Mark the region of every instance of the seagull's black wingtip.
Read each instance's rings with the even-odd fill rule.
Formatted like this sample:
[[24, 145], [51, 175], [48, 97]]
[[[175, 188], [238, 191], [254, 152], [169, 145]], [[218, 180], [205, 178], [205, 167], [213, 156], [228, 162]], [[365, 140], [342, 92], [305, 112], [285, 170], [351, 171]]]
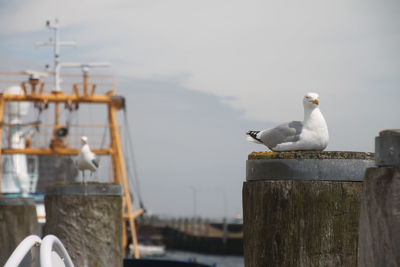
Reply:
[[257, 136], [260, 131], [247, 131], [249, 132], [245, 133], [254, 139], [260, 142], [262, 141], [257, 137]]

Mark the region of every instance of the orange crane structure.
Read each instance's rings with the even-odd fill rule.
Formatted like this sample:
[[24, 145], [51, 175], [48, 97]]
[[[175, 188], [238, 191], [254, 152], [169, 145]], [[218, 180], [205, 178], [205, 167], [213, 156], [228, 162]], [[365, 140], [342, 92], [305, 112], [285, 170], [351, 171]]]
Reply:
[[[122, 145], [120, 130], [120, 125], [118, 124], [117, 113], [125, 108], [125, 101], [124, 97], [116, 95], [114, 88], [105, 92], [104, 94], [96, 94], [96, 84], [89, 84], [89, 78], [88, 69], [83, 70], [83, 82], [81, 83], [72, 85], [72, 92], [69, 94], [58, 89], [60, 80], [59, 73], [61, 64], [55, 64], [54, 68], [55, 72], [51, 73], [55, 76], [56, 83], [52, 91], [45, 91], [45, 82], [40, 81], [40, 75], [30, 75], [29, 80], [21, 83], [23, 94], [10, 94], [4, 93], [0, 94], [0, 156], [17, 154], [55, 156], [70, 156], [79, 155], [79, 148], [70, 147], [68, 142], [56, 133], [67, 126], [60, 122], [60, 108], [63, 104], [69, 111], [73, 110], [76, 111], [83, 105], [97, 104], [106, 107], [108, 120], [107, 124], [110, 143], [107, 147], [92, 150], [97, 156], [110, 156], [112, 167], [112, 178], [110, 182], [121, 184], [123, 191], [123, 247], [127, 247], [129, 232], [133, 245], [133, 256], [139, 259], [138, 242], [136, 231], [135, 218], [141, 215], [144, 211], [141, 207], [134, 210]], [[14, 103], [17, 102], [28, 102], [33, 103], [35, 107], [41, 107], [45, 109], [50, 106], [54, 106], [54, 124], [52, 124], [52, 136], [47, 147], [35, 147], [27, 143], [24, 148], [3, 147], [3, 138], [4, 128], [9, 126], [5, 120], [5, 108], [8, 103]], [[58, 36], [54, 41], [55, 48], [60, 45], [57, 41]], [[58, 27], [51, 28], [48, 21], [47, 26], [51, 29], [58, 29]], [[71, 65], [64, 64], [64, 66], [73, 67], [77, 64]], [[82, 64], [82, 69], [89, 66]], [[129, 224], [130, 232], [126, 229]], [[14, 73], [2, 73], [11, 75]], [[32, 124], [40, 124], [40, 121]], [[58, 60], [58, 55], [55, 56], [56, 60]], [[58, 53], [57, 48], [54, 50]]]

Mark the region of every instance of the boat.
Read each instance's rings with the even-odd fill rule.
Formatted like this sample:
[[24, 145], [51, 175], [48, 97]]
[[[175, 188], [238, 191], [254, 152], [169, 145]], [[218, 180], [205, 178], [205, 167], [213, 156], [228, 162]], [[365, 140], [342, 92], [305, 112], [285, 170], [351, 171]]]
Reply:
[[208, 265], [194, 261], [189, 261], [191, 260], [185, 261], [174, 260], [154, 259], [124, 259], [124, 267], [216, 267], [215, 263], [214, 265]]
[[[165, 246], [163, 245], [144, 244], [139, 243], [138, 246], [139, 254], [143, 257], [160, 257], [165, 256], [166, 252]], [[132, 251], [133, 249], [133, 247], [131, 243], [130, 248]]]
[[[144, 255], [148, 252], [162, 254], [161, 248], [139, 246], [135, 220], [145, 212], [139, 196], [134, 204], [131, 196], [139, 193], [133, 189], [133, 183], [128, 177], [129, 170], [126, 165], [117, 115], [118, 111], [124, 111], [127, 104], [123, 96], [116, 94], [115, 79], [112, 75], [100, 75], [90, 74], [91, 69], [101, 67], [107, 67], [108, 63], [65, 63], [60, 61], [60, 46], [76, 46], [75, 42], [60, 42], [58, 21], [53, 22], [47, 21], [46, 25], [48, 29], [54, 32], [54, 37], [48, 42], [38, 44], [52, 47], [54, 52], [54, 61], [53, 68], [47, 72], [28, 70], [21, 72], [14, 72], [0, 73], [9, 77], [28, 77], [28, 80], [8, 87], [0, 96], [0, 155], [3, 161], [1, 197], [34, 197], [37, 203], [38, 219], [45, 222], [45, 217], [43, 205], [43, 188], [48, 184], [57, 180], [74, 182], [80, 180], [74, 164], [74, 157], [79, 154], [79, 140], [82, 135], [90, 136], [92, 143], [97, 145], [92, 150], [96, 155], [108, 157], [108, 165], [112, 171], [106, 180], [122, 185], [123, 191], [123, 222], [122, 240], [126, 250], [131, 251], [124, 262], [124, 266], [206, 266], [199, 263], [187, 262], [168, 260], [141, 259], [140, 252]], [[80, 121], [84, 116], [77, 115], [82, 109], [86, 106], [85, 112], [90, 112], [92, 106], [102, 106], [105, 111], [101, 112], [94, 111], [96, 115], [85, 122]], [[61, 74], [61, 70], [74, 68], [81, 70], [82, 74]], [[103, 122], [93, 122], [94, 118], [100, 118]], [[102, 81], [94, 83], [90, 80], [94, 78]], [[70, 87], [69, 92], [65, 89], [68, 84]], [[104, 141], [107, 136], [108, 144]], [[45, 168], [51, 164], [52, 168]], [[132, 244], [127, 244], [130, 239]], [[49, 80], [53, 80], [52, 86]], [[51, 114], [52, 120], [48, 120]]]

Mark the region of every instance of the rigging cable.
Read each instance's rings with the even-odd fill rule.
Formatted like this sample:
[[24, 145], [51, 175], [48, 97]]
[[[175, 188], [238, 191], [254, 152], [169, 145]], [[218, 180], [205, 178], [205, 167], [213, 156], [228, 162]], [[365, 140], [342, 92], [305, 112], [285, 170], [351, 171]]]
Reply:
[[[127, 148], [128, 157], [125, 158], [130, 158], [132, 164], [133, 170], [133, 178], [134, 178], [132, 182], [134, 182], [136, 186], [139, 203], [140, 208], [145, 209], [143, 202], [141, 191], [140, 181], [139, 180], [134, 152], [131, 136], [130, 127], [127, 118], [127, 113], [126, 108], [125, 106], [123, 110], [124, 114], [125, 134], [125, 142], [127, 146], [128, 150]], [[130, 164], [126, 164], [126, 167], [129, 174], [130, 172]], [[128, 180], [131, 181], [131, 179]]]

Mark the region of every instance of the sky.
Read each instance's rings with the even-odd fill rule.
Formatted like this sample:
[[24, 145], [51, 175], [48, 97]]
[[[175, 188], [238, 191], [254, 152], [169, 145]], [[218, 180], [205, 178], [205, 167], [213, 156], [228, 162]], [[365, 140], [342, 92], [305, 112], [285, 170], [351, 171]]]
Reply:
[[62, 1], [46, 0], [29, 1], [25, 0], [10, 1], [0, 0], [0, 71], [18, 71], [29, 68], [44, 71], [43, 66], [52, 62], [50, 50], [45, 48], [35, 48], [33, 42], [47, 40], [51, 33], [45, 27], [45, 21], [59, 18], [62, 41], [77, 40], [78, 47], [62, 49], [61, 60], [65, 62], [108, 62], [112, 65], [108, 71], [118, 78], [118, 91], [127, 97], [129, 121], [132, 133], [138, 174], [146, 207], [152, 213], [175, 216], [189, 216], [194, 214], [202, 216], [221, 217], [226, 210], [230, 217], [241, 212], [241, 189], [245, 176], [245, 163], [247, 154], [253, 151], [265, 151], [266, 147], [246, 142], [244, 134], [247, 130], [268, 128], [282, 122], [303, 119], [302, 96], [311, 91], [319, 93], [321, 101], [320, 107], [328, 123], [330, 140], [327, 150], [374, 151], [374, 138], [382, 129], [399, 128], [400, 70], [400, 25], [398, 1], [318, 1], [314, 0], [296, 1], [174, 0]]

